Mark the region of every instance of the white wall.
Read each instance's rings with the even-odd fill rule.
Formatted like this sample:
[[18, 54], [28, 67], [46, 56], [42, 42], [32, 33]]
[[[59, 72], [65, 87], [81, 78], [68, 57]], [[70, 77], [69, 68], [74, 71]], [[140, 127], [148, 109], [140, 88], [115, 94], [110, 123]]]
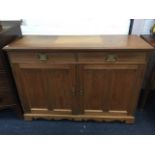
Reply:
[[155, 25], [155, 19], [135, 19], [134, 22], [132, 32], [132, 34], [140, 35], [143, 34], [150, 34], [150, 29], [153, 25], [154, 23]]
[[42, 19], [38, 20], [33, 20], [25, 19], [24, 25], [22, 27], [23, 33], [26, 34], [51, 34], [56, 35], [65, 34], [69, 35], [74, 34], [78, 35], [83, 34], [128, 34], [129, 20], [119, 20], [121, 21], [115, 20], [108, 20], [104, 19], [100, 20], [96, 19], [91, 19], [87, 18], [85, 19], [76, 19], [78, 20], [72, 19], [58, 19], [60, 20], [55, 19], [51, 19], [45, 20]]
[[[129, 27], [130, 21], [129, 19], [113, 18], [109, 14], [109, 8], [108, 11], [102, 0], [25, 0], [12, 0], [14, 1], [6, 0], [1, 0], [1, 5], [3, 6], [0, 10], [0, 20], [23, 19], [23, 23], [22, 28], [23, 34], [41, 34], [66, 35], [77, 34], [75, 35], [86, 34], [128, 34]], [[8, 14], [5, 9], [9, 10]]]

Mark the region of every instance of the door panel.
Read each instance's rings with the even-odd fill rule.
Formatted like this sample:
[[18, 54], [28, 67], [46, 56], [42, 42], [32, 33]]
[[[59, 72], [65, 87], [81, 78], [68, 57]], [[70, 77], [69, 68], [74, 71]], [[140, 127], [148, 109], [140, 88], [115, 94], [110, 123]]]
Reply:
[[20, 64], [15, 66], [14, 68], [13, 66], [14, 70], [18, 70], [16, 75], [16, 79], [20, 78], [20, 82], [17, 83], [19, 88], [20, 86], [22, 90], [21, 90], [23, 95], [22, 100], [25, 100], [25, 104], [28, 105], [28, 110], [35, 112], [43, 110], [43, 111], [60, 112], [58, 113], [65, 112], [72, 113], [74, 108], [74, 97], [72, 93], [73, 88], [74, 90], [75, 82], [75, 70], [73, 65], [67, 65], [63, 64], [63, 65], [54, 64], [49, 66], [43, 63], [40, 67], [36, 64]]
[[[80, 90], [82, 90], [84, 94], [81, 94], [81, 100], [83, 107], [83, 111], [86, 112], [92, 112], [96, 109], [96, 112], [113, 112], [128, 113], [128, 110], [129, 106], [133, 104], [132, 102], [137, 102], [136, 98], [134, 96], [139, 90], [140, 89], [135, 87], [137, 87], [137, 77], [141, 75], [142, 77], [143, 70], [140, 69], [138, 65], [81, 65], [80, 69], [81, 71], [81, 86]], [[141, 81], [140, 77], [139, 80]]]

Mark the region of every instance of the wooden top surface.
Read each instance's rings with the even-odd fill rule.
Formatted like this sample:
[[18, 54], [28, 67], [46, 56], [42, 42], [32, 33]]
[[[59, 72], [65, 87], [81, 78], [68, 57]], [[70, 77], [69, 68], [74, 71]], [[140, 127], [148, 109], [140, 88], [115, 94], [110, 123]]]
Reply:
[[147, 50], [153, 49], [152, 46], [151, 46], [141, 38], [137, 36], [133, 35], [132, 36], [124, 35], [105, 35], [103, 36], [23, 36], [22, 38], [15, 41], [4, 48], [5, 50], [22, 49], [149, 49]]
[[154, 47], [155, 47], [155, 37], [154, 37], [150, 35], [142, 35], [141, 37], [151, 45]]

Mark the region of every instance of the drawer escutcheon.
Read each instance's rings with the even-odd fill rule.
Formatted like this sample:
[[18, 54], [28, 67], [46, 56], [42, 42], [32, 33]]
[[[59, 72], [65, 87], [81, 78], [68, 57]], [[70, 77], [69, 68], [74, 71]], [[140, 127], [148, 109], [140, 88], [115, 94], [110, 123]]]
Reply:
[[38, 56], [40, 61], [44, 61], [43, 62], [48, 60], [48, 55], [45, 53], [39, 53]]
[[116, 62], [117, 60], [117, 55], [115, 54], [110, 54], [106, 56], [105, 60], [108, 62]]

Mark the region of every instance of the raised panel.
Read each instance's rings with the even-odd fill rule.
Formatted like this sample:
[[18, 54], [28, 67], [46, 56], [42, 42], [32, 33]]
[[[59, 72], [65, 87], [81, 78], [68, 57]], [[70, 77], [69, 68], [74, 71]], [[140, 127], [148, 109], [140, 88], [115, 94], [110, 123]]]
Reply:
[[[121, 69], [115, 70], [111, 70], [109, 76], [111, 76], [111, 80], [109, 82], [110, 86], [109, 97], [108, 96], [109, 111], [128, 111], [128, 106], [133, 102], [132, 97], [133, 98], [135, 92], [135, 88], [137, 80], [137, 67], [135, 68], [126, 68], [125, 70]], [[136, 105], [136, 101], [134, 101], [135, 102]]]
[[[83, 94], [82, 101], [84, 108], [84, 110], [100, 110], [102, 111], [107, 109], [105, 102], [106, 93], [107, 95], [109, 92], [108, 88], [106, 83], [109, 78], [108, 76], [109, 76], [108, 72], [101, 73], [101, 70], [92, 70], [89, 68], [90, 69], [85, 69], [83, 75], [83, 88], [80, 89], [83, 89]], [[82, 97], [82, 94], [81, 95]]]

